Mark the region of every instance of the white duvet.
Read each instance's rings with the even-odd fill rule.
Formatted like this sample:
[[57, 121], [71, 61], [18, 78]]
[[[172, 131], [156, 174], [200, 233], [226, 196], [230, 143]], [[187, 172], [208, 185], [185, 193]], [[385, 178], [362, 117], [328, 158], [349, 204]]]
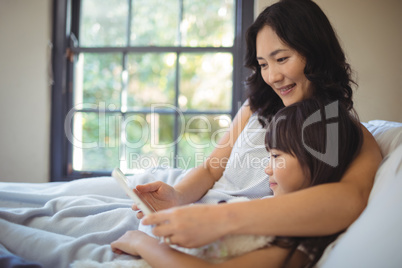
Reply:
[[[69, 267], [72, 262], [79, 260], [91, 260], [102, 263], [118, 260], [133, 260], [130, 256], [113, 254], [109, 244], [129, 230], [137, 229], [139, 222], [135, 212], [131, 210], [132, 202], [119, 187], [112, 177], [97, 178], [83, 179], [70, 182], [37, 184], [25, 183], [0, 183], [0, 255], [15, 255], [29, 261], [35, 261], [48, 268]], [[153, 171], [129, 178], [133, 184], [141, 184], [155, 179], [162, 180], [172, 185], [182, 177], [183, 171], [172, 169], [171, 170]]]

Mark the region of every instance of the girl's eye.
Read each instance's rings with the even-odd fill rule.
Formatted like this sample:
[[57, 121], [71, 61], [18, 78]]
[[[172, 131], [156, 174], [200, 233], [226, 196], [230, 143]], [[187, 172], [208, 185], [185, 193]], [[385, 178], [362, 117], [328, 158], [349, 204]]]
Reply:
[[262, 68], [264, 68], [268, 65], [263, 63], [258, 65]]
[[271, 154], [272, 159], [273, 158], [276, 158], [280, 155], [276, 154]]

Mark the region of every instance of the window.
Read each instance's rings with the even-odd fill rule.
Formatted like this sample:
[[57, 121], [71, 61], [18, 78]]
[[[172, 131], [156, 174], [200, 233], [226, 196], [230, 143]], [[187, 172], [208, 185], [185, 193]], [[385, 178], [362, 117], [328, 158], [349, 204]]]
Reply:
[[115, 166], [128, 173], [135, 173], [154, 166], [188, 168], [201, 164], [213, 149], [238, 109], [243, 97], [242, 82], [247, 74], [243, 67], [244, 31], [253, 19], [253, 1], [229, 0], [160, 0], [54, 0], [54, 42], [53, 61], [54, 83], [52, 101], [52, 180], [56, 181], [109, 174]]

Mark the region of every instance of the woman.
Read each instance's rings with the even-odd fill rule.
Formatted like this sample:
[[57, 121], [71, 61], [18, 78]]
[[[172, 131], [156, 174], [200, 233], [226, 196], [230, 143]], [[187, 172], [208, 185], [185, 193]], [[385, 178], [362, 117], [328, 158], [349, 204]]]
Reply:
[[[215, 183], [219, 183], [226, 166], [213, 164], [218, 159], [228, 159], [232, 152], [232, 148], [253, 114], [257, 114], [260, 122], [264, 125], [283, 107], [313, 97], [327, 103], [337, 101], [349, 110], [353, 108], [350, 70], [341, 47], [329, 22], [322, 10], [311, 0], [283, 0], [269, 7], [262, 12], [247, 32], [247, 47], [246, 66], [252, 69], [253, 73], [247, 80], [249, 95], [248, 100], [234, 119], [229, 131], [223, 138], [204, 165], [194, 169], [179, 183], [173, 187], [159, 182], [138, 186], [137, 190], [143, 193], [157, 210], [164, 210], [143, 218], [143, 224], [154, 225], [153, 234], [164, 237], [171, 243], [187, 247], [195, 247], [207, 244], [223, 236], [230, 234], [253, 234], [287, 236], [317, 236], [334, 234], [348, 227], [360, 214], [366, 205], [376, 171], [382, 158], [379, 148], [371, 134], [362, 126], [363, 144], [359, 154], [346, 171], [339, 183], [321, 185], [272, 199], [255, 200], [245, 203], [234, 203], [217, 206], [205, 205], [185, 207], [174, 207], [198, 201]], [[252, 175], [242, 180], [253, 180]]]
[[[330, 106], [337, 113], [339, 121], [336, 126], [337, 137], [336, 141], [339, 145], [334, 151], [342, 161], [333, 166], [310, 153], [308, 147], [318, 152], [326, 151], [327, 143], [327, 137], [334, 133], [328, 133], [326, 120], [305, 127], [303, 123], [316, 113], [325, 113], [329, 108], [316, 100], [308, 99], [281, 109], [274, 117], [268, 127], [266, 138], [266, 145], [271, 157], [265, 171], [269, 176], [269, 182], [275, 197], [281, 196], [317, 185], [339, 181], [349, 165], [359, 151], [362, 141], [362, 133], [359, 123], [350, 115], [346, 108], [336, 102]], [[314, 237], [272, 237], [234, 236], [226, 237], [206, 247], [187, 252], [207, 260], [207, 261], [180, 253], [162, 244], [158, 244], [158, 240], [137, 231], [127, 233], [111, 245], [116, 253], [124, 252], [142, 256], [152, 267], [204, 267], [215, 266], [211, 263], [219, 263], [218, 267], [312, 267], [318, 261], [327, 245], [335, 239], [337, 235]], [[255, 249], [259, 249], [257, 252], [246, 253]], [[244, 250], [239, 252], [239, 248]]]

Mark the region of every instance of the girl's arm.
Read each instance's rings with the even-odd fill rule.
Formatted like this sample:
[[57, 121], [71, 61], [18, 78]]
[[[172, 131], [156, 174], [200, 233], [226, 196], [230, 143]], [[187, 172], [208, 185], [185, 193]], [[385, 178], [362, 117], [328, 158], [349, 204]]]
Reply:
[[320, 185], [277, 197], [247, 202], [232, 203], [215, 206], [208, 205], [185, 207], [164, 211], [144, 218], [143, 224], [161, 225], [155, 227], [153, 231], [156, 236], [171, 236], [173, 242], [182, 246], [191, 247], [196, 247], [207, 244], [227, 234], [256, 234], [294, 236], [305, 236], [328, 235], [345, 229], [358, 217], [365, 207], [373, 184], [373, 180], [382, 158], [379, 148], [375, 140], [367, 130], [363, 128], [364, 141], [358, 157], [353, 161], [340, 182]]
[[[254, 268], [281, 267], [289, 252], [287, 249], [274, 246], [251, 252], [224, 262], [219, 264], [213, 264], [197, 257], [180, 252], [169, 247], [168, 245], [159, 243], [156, 239], [149, 236], [139, 231], [130, 231], [111, 244], [113, 251], [117, 253], [126, 253], [141, 256], [149, 264], [155, 268], [182, 268], [205, 268], [209, 267], [224, 268], [237, 268], [252, 267]], [[291, 258], [289, 267], [299, 267], [309, 259], [302, 253], [298, 251]]]

